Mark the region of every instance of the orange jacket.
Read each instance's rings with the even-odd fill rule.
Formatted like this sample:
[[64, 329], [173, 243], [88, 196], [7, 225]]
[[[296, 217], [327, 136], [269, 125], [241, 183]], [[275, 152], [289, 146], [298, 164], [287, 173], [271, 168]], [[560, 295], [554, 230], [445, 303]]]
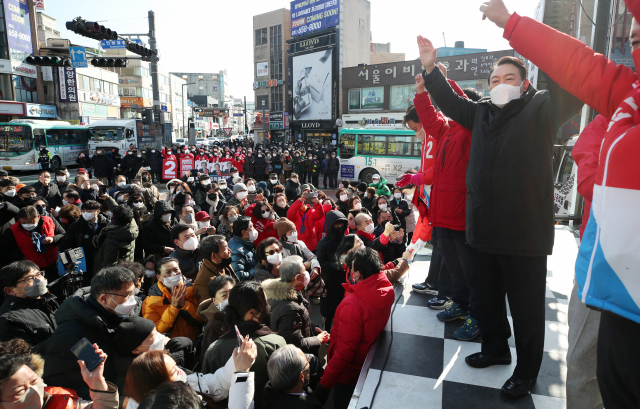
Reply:
[[[193, 287], [188, 287], [184, 306], [181, 310], [176, 308], [170, 303], [171, 297], [171, 291], [161, 283], [157, 282], [149, 291], [149, 295], [144, 300], [142, 306], [142, 316], [147, 319], [153, 321], [158, 332], [163, 333], [169, 333], [170, 338], [179, 337], [187, 337], [193, 341], [202, 331], [203, 321], [197, 313], [198, 301], [195, 295]], [[164, 303], [166, 298], [169, 303]]]

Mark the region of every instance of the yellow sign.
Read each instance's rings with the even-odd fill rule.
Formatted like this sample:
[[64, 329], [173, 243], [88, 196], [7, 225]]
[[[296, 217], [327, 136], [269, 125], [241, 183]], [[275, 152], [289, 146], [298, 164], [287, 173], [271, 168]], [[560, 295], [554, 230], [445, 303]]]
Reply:
[[80, 125], [80, 121], [78, 120], [65, 120], [68, 122], [72, 125]]

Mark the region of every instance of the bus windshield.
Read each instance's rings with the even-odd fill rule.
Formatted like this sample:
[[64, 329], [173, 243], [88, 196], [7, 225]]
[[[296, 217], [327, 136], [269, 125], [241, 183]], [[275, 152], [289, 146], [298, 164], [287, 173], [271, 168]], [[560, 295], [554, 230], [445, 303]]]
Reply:
[[23, 125], [2, 125], [0, 128], [0, 152], [11, 152], [22, 153], [30, 151], [33, 147], [33, 141], [31, 133], [31, 128]]
[[90, 128], [91, 136], [90, 141], [109, 141], [124, 140], [124, 128], [118, 128], [114, 129], [110, 128]]

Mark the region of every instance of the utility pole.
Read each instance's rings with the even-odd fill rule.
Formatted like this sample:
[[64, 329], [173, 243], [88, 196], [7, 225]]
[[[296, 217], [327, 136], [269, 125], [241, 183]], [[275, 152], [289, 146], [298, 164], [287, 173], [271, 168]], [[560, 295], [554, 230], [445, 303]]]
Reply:
[[261, 101], [262, 107], [262, 111], [263, 131], [263, 148], [266, 149], [266, 118], [265, 109], [266, 101], [264, 100]]
[[150, 66], [152, 82], [153, 103], [154, 109], [158, 114], [154, 116], [154, 120], [156, 127], [156, 131], [160, 125], [161, 134], [163, 135], [163, 140], [167, 143], [172, 142], [165, 140], [166, 136], [164, 126], [161, 125], [160, 116], [162, 114], [159, 94], [158, 73], [158, 60], [157, 47], [155, 35], [155, 14], [151, 9], [148, 13], [149, 29], [148, 35], [150, 48], [153, 52], [151, 56]]
[[248, 124], [247, 120], [246, 101], [246, 96], [244, 96], [244, 112], [243, 110], [244, 118], [244, 128], [245, 134], [249, 135], [248, 134]]

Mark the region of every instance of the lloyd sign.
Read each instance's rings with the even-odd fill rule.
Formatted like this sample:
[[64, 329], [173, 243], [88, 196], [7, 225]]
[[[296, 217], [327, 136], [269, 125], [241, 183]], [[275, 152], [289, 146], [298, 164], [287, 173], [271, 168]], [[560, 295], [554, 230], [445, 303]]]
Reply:
[[309, 39], [299, 41], [291, 44], [291, 49], [290, 54], [294, 54], [313, 50], [328, 46], [334, 45], [336, 42], [336, 36], [335, 32], [330, 34], [324, 35], [317, 37]]

